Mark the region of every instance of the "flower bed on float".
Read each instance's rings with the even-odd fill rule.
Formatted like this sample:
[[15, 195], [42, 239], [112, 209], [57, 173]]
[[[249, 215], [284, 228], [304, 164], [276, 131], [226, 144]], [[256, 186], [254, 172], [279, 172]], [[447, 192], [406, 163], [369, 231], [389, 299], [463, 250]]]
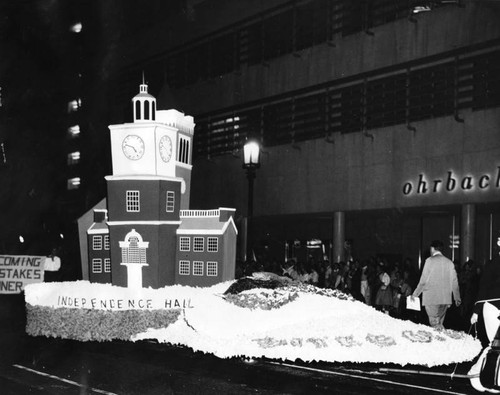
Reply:
[[25, 290], [27, 310], [27, 333], [36, 336], [40, 335], [74, 339], [83, 341], [121, 339], [133, 341], [152, 339], [171, 344], [185, 346], [224, 358], [243, 356], [251, 358], [267, 357], [271, 359], [336, 362], [358, 362], [412, 364], [429, 366], [444, 365], [472, 360], [481, 350], [481, 343], [468, 334], [451, 330], [437, 331], [427, 326], [393, 318], [338, 291], [297, 284], [273, 284], [273, 288], [267, 288], [265, 281], [262, 288], [242, 289], [227, 293], [237, 282], [221, 283], [209, 288], [174, 286], [157, 289], [142, 289], [134, 290], [108, 285], [79, 281], [59, 283], [45, 283], [28, 285]]

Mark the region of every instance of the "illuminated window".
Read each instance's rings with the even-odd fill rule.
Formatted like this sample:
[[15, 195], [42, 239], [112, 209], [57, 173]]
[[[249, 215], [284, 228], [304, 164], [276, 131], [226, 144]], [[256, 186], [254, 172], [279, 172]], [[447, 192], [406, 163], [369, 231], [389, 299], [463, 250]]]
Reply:
[[72, 178], [67, 181], [67, 189], [70, 190], [74, 190], [79, 188], [80, 186], [80, 181], [81, 183], [80, 177], [74, 177], [76, 178]]
[[190, 273], [190, 263], [189, 261], [181, 260], [179, 263], [179, 274], [182, 275], [189, 275]]
[[111, 262], [110, 258], [105, 258], [104, 261], [104, 272], [106, 273], [110, 273], [111, 271]]
[[79, 135], [80, 133], [80, 129], [79, 125], [74, 125], [68, 128], [68, 132], [70, 136], [75, 137]]
[[70, 31], [74, 33], [79, 33], [81, 32], [83, 27], [82, 24], [83, 23], [77, 22], [70, 27]]
[[204, 264], [202, 261], [194, 261], [193, 264], [193, 275], [198, 276], [203, 276], [203, 272]]
[[207, 244], [207, 251], [210, 252], [217, 252], [218, 250], [218, 238], [216, 237], [208, 237]]
[[194, 237], [193, 246], [193, 251], [198, 252], [203, 252], [204, 250], [204, 238], [202, 237]]
[[81, 109], [81, 99], [74, 99], [76, 100], [69, 101], [68, 104], [68, 113], [75, 112], [79, 110], [80, 107]]
[[78, 151], [67, 154], [69, 155], [67, 161], [68, 165], [74, 165], [79, 163], [80, 159], [80, 152]]
[[102, 259], [93, 259], [92, 262], [92, 272], [95, 273], [102, 273]]
[[174, 211], [175, 203], [175, 192], [171, 191], [167, 191], [166, 202], [166, 212], [172, 212]]
[[180, 251], [190, 251], [190, 237], [180, 237]]
[[129, 212], [140, 212], [140, 192], [138, 191], [126, 191], [126, 211]]
[[105, 235], [104, 238], [104, 248], [105, 250], [109, 250], [110, 248], [110, 237], [109, 235]]
[[208, 262], [207, 263], [207, 276], [217, 276], [218, 274], [218, 263], [216, 262], [210, 261]]
[[93, 236], [92, 240], [93, 250], [102, 250], [102, 245], [103, 247], [102, 241], [102, 237], [100, 236]]

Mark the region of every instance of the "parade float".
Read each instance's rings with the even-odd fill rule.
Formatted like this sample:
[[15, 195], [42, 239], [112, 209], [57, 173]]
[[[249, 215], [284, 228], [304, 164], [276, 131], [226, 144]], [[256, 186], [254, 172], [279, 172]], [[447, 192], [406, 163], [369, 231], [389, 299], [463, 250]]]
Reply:
[[115, 339], [134, 341], [150, 339], [163, 343], [184, 346], [223, 358], [238, 357], [258, 358], [263, 357], [281, 360], [390, 363], [435, 366], [472, 360], [481, 350], [480, 342], [464, 332], [449, 330], [438, 331], [427, 326], [391, 317], [338, 291], [295, 283], [282, 284], [272, 288], [252, 288], [233, 293], [229, 292], [236, 281], [220, 283], [210, 287], [169, 286], [159, 289], [146, 288], [133, 290], [116, 286], [80, 281], [76, 282], [31, 284], [25, 289], [28, 317], [27, 331], [30, 335], [67, 338], [83, 341], [109, 341]]
[[[193, 118], [175, 110], [156, 111], [156, 102], [142, 83], [139, 94], [133, 98], [134, 122], [110, 127], [113, 174], [107, 177], [107, 199], [79, 220], [83, 281], [28, 284], [24, 289], [27, 311], [27, 333], [34, 336], [56, 337], [83, 341], [140, 340], [149, 339], [187, 347], [223, 358], [238, 357], [309, 361], [394, 363], [433, 366], [472, 360], [481, 350], [480, 342], [467, 334], [451, 330], [438, 331], [425, 326], [393, 318], [340, 292], [292, 282], [283, 277], [261, 273], [250, 279], [235, 280], [236, 230], [233, 209], [193, 210], [188, 209], [191, 172], [192, 140], [194, 129]], [[246, 282], [253, 286], [241, 286]]]

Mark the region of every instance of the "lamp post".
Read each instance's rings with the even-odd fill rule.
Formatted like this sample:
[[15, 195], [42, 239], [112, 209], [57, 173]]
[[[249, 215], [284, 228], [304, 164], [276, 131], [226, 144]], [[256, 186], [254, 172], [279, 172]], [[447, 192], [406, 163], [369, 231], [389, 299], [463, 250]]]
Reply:
[[246, 260], [250, 259], [252, 251], [252, 230], [251, 225], [253, 214], [253, 186], [256, 175], [256, 171], [260, 166], [260, 147], [257, 141], [250, 140], [245, 143], [243, 151], [244, 151], [244, 159], [243, 168], [246, 169], [246, 173], [248, 181], [248, 197], [247, 220], [246, 254]]

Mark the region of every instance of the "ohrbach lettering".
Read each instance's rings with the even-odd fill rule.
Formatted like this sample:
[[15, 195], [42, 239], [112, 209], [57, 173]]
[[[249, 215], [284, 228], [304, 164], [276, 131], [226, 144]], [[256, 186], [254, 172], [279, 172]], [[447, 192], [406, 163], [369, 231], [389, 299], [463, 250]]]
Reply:
[[431, 180], [427, 179], [424, 174], [419, 174], [418, 179], [414, 182], [406, 182], [403, 186], [403, 193], [405, 196], [414, 195], [422, 195], [443, 192], [466, 191], [496, 189], [500, 188], [500, 166], [497, 166], [496, 175], [492, 177], [490, 174], [484, 174], [477, 176], [470, 175], [462, 176], [457, 175], [452, 171], [448, 171], [446, 176], [443, 178], [438, 178]]

